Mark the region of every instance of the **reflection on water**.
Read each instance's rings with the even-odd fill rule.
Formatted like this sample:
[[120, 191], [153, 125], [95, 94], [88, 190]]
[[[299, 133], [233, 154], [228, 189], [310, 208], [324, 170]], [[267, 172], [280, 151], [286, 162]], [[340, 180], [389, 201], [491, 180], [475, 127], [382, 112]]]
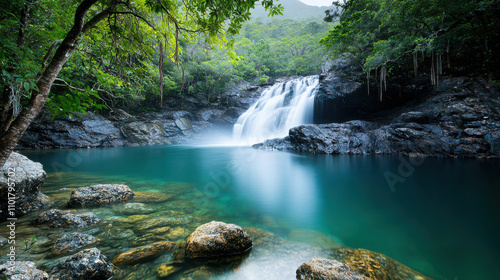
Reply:
[[[200, 224], [214, 220], [235, 223], [245, 227], [259, 228], [278, 235], [266, 237], [270, 242], [254, 247], [254, 252], [237, 267], [217, 279], [264, 279], [265, 267], [272, 267], [277, 275], [288, 275], [293, 278], [296, 267], [313, 256], [322, 256], [324, 248], [334, 247], [341, 243], [352, 248], [363, 248], [384, 254], [421, 272], [439, 279], [494, 279], [500, 258], [496, 252], [500, 247], [496, 232], [500, 229], [498, 216], [500, 207], [497, 203], [500, 161], [494, 160], [466, 160], [426, 159], [412, 174], [396, 184], [394, 193], [383, 176], [387, 171], [397, 175], [401, 161], [396, 157], [302, 155], [280, 152], [269, 152], [240, 147], [204, 147], [170, 146], [127, 148], [36, 151], [23, 152], [32, 160], [42, 162], [49, 175], [43, 190], [56, 201], [53, 207], [64, 208], [71, 191], [59, 191], [63, 187], [70, 188], [100, 183], [126, 183], [137, 193], [149, 195], [144, 207], [135, 211], [123, 210], [123, 206], [82, 209], [105, 218], [106, 222], [88, 231], [102, 240], [97, 246], [112, 258], [129, 248], [155, 242], [143, 225], [169, 217], [168, 228], [167, 240], [182, 241]], [[37, 252], [37, 261], [47, 266], [56, 259], [46, 253], [52, 241], [60, 235], [60, 231], [53, 231], [41, 237], [41, 245]], [[156, 280], [156, 268], [169, 258], [163, 257], [135, 267], [131, 270]], [[36, 233], [32, 225], [22, 224], [26, 236]], [[282, 242], [279, 237], [312, 245], [317, 249], [298, 244]], [[278, 244], [281, 250], [267, 248], [269, 243]], [[132, 217], [144, 219], [134, 223], [125, 219]], [[261, 232], [253, 234], [267, 235]]]

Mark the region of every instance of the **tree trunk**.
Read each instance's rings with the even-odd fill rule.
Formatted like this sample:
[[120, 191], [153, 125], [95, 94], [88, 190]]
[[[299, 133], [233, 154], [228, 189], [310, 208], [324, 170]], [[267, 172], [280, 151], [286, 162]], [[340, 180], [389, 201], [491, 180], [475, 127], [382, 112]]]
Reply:
[[160, 78], [159, 87], [160, 103], [160, 107], [164, 106], [163, 105], [163, 85], [164, 75], [163, 71], [164, 61], [164, 51], [162, 42], [160, 40], [159, 45], [159, 72]]
[[78, 7], [75, 13], [75, 21], [73, 26], [66, 36], [54, 55], [53, 59], [41, 75], [37, 83], [38, 91], [33, 91], [30, 101], [23, 109], [17, 118], [13, 121], [8, 129], [0, 136], [0, 168], [2, 168], [10, 155], [26, 130], [42, 109], [46, 103], [52, 84], [65, 63], [71, 56], [76, 48], [77, 42], [81, 35], [85, 24], [85, 15], [90, 7], [95, 4], [98, 0], [84, 0]]

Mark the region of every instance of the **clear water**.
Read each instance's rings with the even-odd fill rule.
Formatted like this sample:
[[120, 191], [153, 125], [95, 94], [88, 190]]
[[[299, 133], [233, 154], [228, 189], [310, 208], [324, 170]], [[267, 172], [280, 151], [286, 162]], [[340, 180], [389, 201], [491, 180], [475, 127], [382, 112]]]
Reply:
[[[159, 146], [153, 147], [37, 151], [22, 152], [31, 159], [42, 163], [49, 176], [43, 190], [57, 202], [52, 207], [64, 208], [69, 192], [60, 189], [99, 183], [126, 183], [136, 192], [160, 192], [167, 188], [188, 190], [168, 202], [155, 204], [152, 216], [173, 213], [194, 217], [192, 224], [186, 225], [186, 234], [180, 235], [182, 239], [201, 223], [217, 220], [270, 231], [286, 239], [302, 242], [318, 247], [329, 247], [336, 243], [355, 248], [363, 248], [381, 253], [436, 279], [497, 279], [500, 221], [499, 187], [500, 177], [500, 161], [475, 159], [426, 159], [411, 172], [405, 170], [397, 171], [402, 161], [396, 156], [347, 156], [305, 155], [282, 152], [269, 152], [240, 147], [220, 147]], [[231, 272], [220, 279], [273, 279], [265, 276], [267, 272], [249, 258], [240, 267], [231, 269], [232, 273], [240, 273], [240, 278], [231, 278]], [[102, 241], [98, 247], [113, 258], [118, 252], [135, 245]], [[111, 221], [124, 217], [114, 212], [115, 207], [87, 209]], [[298, 263], [288, 263], [272, 269], [292, 279]], [[155, 270], [161, 260], [144, 264], [145, 274], [141, 279], [155, 279]], [[385, 177], [388, 171], [405, 179], [390, 187]], [[53, 259], [41, 250], [38, 261], [48, 266]], [[106, 222], [93, 234], [105, 240]], [[311, 257], [305, 253], [299, 261], [306, 261]], [[271, 254], [267, 259], [280, 258]]]
[[250, 145], [262, 142], [267, 139], [280, 138], [287, 136], [289, 129], [304, 124], [308, 124], [313, 122], [314, 99], [318, 88], [319, 80], [319, 76], [311, 76], [298, 78], [284, 83], [278, 83], [263, 91], [258, 101], [239, 117], [233, 128], [234, 143], [241, 144]]

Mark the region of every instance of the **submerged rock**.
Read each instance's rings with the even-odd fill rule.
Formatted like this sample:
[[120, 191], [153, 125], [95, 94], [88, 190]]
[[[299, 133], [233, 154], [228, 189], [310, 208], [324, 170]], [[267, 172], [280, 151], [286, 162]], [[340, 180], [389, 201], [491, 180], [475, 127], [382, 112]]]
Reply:
[[350, 267], [340, 262], [323, 258], [314, 258], [309, 261], [303, 264], [297, 269], [296, 274], [296, 279], [299, 280], [370, 280], [370, 279], [351, 271]]
[[186, 248], [186, 256], [190, 258], [211, 257], [239, 254], [246, 251], [252, 247], [252, 241], [247, 233], [239, 226], [232, 224], [227, 224], [220, 222], [213, 221], [197, 228], [188, 238]]
[[79, 233], [68, 233], [70, 234], [65, 234], [61, 237], [56, 240], [54, 245], [52, 249], [52, 253], [58, 255], [72, 252], [84, 246], [97, 242], [96, 238], [91, 235]]
[[406, 280], [430, 280], [432, 279], [382, 254], [363, 249], [357, 249], [339, 248], [333, 250], [330, 257], [343, 263], [350, 267], [352, 271], [354, 271], [373, 280], [397, 279]]
[[163, 192], [136, 192], [136, 197], [134, 197], [133, 201], [139, 203], [160, 203], [165, 202], [172, 199], [174, 195]]
[[[43, 168], [42, 164], [33, 162], [26, 157], [16, 152], [12, 152], [5, 164], [0, 170], [0, 222], [4, 221], [8, 218], [18, 218], [28, 213], [45, 206], [49, 203], [48, 197], [41, 193], [40, 189], [46, 178], [46, 174]], [[15, 195], [15, 206], [13, 212], [8, 210], [9, 201], [9, 197], [13, 199], [12, 195]], [[14, 183], [15, 191], [10, 193], [8, 183]]]
[[15, 261], [13, 265], [9, 262], [0, 265], [0, 279], [11, 280], [49, 280], [49, 275], [45, 272], [41, 270], [37, 269], [35, 263], [28, 261]]
[[113, 261], [114, 265], [127, 265], [134, 264], [151, 260], [159, 256], [167, 251], [171, 250], [176, 247], [176, 242], [157, 242], [152, 244], [132, 249], [117, 256]]
[[3, 237], [4, 236], [0, 236], [0, 248], [4, 246], [4, 245], [8, 243], [8, 239]]
[[[126, 215], [130, 215], [147, 214], [151, 213], [155, 211], [153, 208], [146, 206], [146, 204], [137, 202], [133, 202], [129, 203], [126, 203], [113, 208], [113, 211], [119, 214]], [[139, 194], [136, 195], [139, 196]]]
[[50, 272], [50, 280], [101, 280], [110, 279], [113, 275], [113, 265], [105, 255], [97, 248], [90, 248], [82, 251], [69, 257], [63, 262], [52, 268]]
[[157, 277], [160, 278], [165, 278], [169, 276], [182, 269], [182, 262], [172, 262], [170, 263], [166, 263], [157, 268]]
[[107, 185], [95, 185], [86, 187], [82, 187], [72, 191], [68, 206], [71, 207], [80, 207], [88, 205], [99, 205], [111, 203], [113, 202], [124, 201], [131, 199], [135, 196], [131, 189], [127, 185], [112, 184]]
[[34, 225], [47, 225], [54, 228], [66, 227], [71, 228], [80, 228], [90, 226], [98, 223], [102, 221], [102, 219], [94, 214], [73, 214], [69, 211], [64, 211], [57, 209], [54, 209], [42, 212], [34, 221]]

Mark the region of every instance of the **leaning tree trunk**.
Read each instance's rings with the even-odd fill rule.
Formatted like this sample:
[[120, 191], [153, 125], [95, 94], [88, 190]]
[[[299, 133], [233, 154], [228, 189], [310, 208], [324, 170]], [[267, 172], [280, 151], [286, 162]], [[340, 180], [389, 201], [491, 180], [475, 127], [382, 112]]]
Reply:
[[75, 21], [73, 26], [59, 47], [50, 63], [45, 69], [37, 82], [38, 91], [33, 91], [30, 101], [23, 109], [16, 119], [11, 123], [9, 128], [1, 135], [0, 142], [0, 168], [2, 168], [10, 155], [26, 130], [42, 109], [46, 102], [52, 85], [63, 66], [73, 53], [76, 47], [78, 40], [84, 31], [95, 25], [99, 21], [105, 17], [100, 13], [85, 24], [85, 15], [90, 7], [95, 4], [98, 0], [84, 0], [78, 7], [75, 13]]

